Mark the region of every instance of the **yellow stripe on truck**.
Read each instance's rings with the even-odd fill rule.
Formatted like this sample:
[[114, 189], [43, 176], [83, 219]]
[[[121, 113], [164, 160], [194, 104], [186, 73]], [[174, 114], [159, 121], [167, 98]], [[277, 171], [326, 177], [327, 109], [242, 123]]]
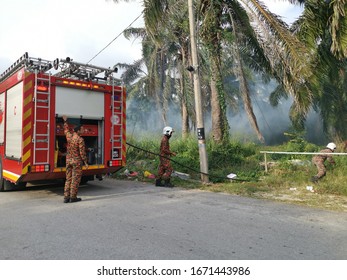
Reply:
[[[104, 169], [105, 167], [105, 165], [89, 165], [87, 169], [84, 165], [82, 169], [84, 170], [99, 169]], [[62, 172], [64, 171], [65, 173], [66, 169], [65, 167], [57, 167], [59, 168], [54, 168], [53, 172]]]
[[20, 175], [13, 173], [7, 170], [3, 170], [3, 177], [11, 180], [16, 182], [19, 179]]

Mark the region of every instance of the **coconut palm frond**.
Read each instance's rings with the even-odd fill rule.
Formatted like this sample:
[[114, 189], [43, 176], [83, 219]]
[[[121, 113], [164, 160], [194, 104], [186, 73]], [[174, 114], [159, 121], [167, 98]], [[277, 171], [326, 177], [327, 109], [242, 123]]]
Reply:
[[125, 84], [131, 84], [142, 76], [145, 76], [146, 74], [143, 69], [144, 64], [144, 60], [142, 59], [136, 60], [133, 64], [119, 63], [117, 65], [119, 68], [125, 70], [122, 74], [121, 77]]
[[233, 50], [234, 56], [236, 60], [235, 73], [236, 76], [239, 80], [240, 92], [243, 100], [244, 108], [247, 114], [249, 121], [257, 135], [258, 139], [263, 143], [265, 142], [264, 138], [259, 129], [258, 123], [255, 115], [253, 111], [252, 103], [251, 101], [249, 88], [247, 80], [245, 74], [244, 66], [240, 51], [238, 47], [240, 44], [240, 36], [236, 32], [237, 28], [236, 27], [236, 22], [233, 17], [231, 13], [229, 15], [235, 40], [235, 44]]
[[294, 25], [293, 31], [298, 35], [300, 39], [312, 48], [316, 49], [319, 45], [321, 41], [328, 37], [331, 37], [330, 50], [333, 55], [339, 59], [343, 59], [347, 57], [347, 0], [321, 1], [307, 0], [305, 3], [305, 8], [302, 14], [298, 20]]
[[294, 107], [304, 114], [308, 112], [313, 100], [313, 94], [308, 83], [315, 83], [316, 81], [311, 67], [313, 59], [313, 53], [288, 30], [288, 26], [277, 16], [272, 13], [263, 5], [259, 1], [253, 0], [241, 0], [244, 4], [247, 12], [253, 25], [258, 40], [270, 62], [275, 76], [284, 86], [287, 91], [293, 96], [296, 105]]
[[[242, 56], [242, 58], [250, 69], [259, 72], [263, 74], [271, 73], [272, 71], [270, 62], [266, 56], [262, 47], [259, 43], [253, 29], [251, 25], [247, 14], [243, 7], [236, 1], [231, 1], [227, 4], [229, 17], [233, 16], [232, 17], [235, 22], [236, 27], [234, 31], [237, 35], [239, 42], [238, 47]], [[232, 43], [232, 40], [229, 42]]]
[[331, 2], [331, 6], [330, 7], [333, 11], [331, 16], [329, 20], [330, 27], [330, 31], [332, 38], [331, 52], [338, 58], [342, 59], [347, 57], [347, 16], [346, 18], [347, 10], [347, 0], [336, 0]]
[[167, 0], [145, 0], [143, 1], [144, 9], [144, 18], [146, 29], [149, 35], [154, 41], [158, 41], [160, 39], [157, 34], [160, 34], [160, 24], [157, 23], [161, 23], [167, 14], [167, 12], [169, 5], [169, 1]]
[[124, 30], [123, 34], [126, 39], [129, 40], [132, 38], [138, 39], [136, 38], [144, 39], [147, 35], [146, 29], [144, 28], [135, 28], [131, 27]]
[[271, 105], [275, 107], [278, 106], [280, 100], [284, 98], [284, 99], [288, 99], [288, 94], [285, 90], [282, 85], [278, 85], [270, 94], [269, 101]]

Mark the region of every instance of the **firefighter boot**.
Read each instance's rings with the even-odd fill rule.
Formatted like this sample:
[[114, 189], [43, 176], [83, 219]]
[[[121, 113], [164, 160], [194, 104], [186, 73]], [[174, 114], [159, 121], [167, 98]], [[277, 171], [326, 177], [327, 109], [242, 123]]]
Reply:
[[160, 187], [165, 186], [161, 183], [161, 179], [156, 179], [155, 184], [155, 186]]
[[169, 188], [173, 188], [175, 186], [170, 183], [170, 178], [165, 180], [165, 185], [164, 186]]

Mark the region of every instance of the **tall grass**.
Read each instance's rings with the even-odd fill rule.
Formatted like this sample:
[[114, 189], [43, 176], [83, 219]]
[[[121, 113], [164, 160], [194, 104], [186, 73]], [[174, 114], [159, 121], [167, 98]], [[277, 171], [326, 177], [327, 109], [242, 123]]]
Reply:
[[[290, 141], [282, 145], [269, 147], [260, 146], [253, 143], [242, 143], [235, 140], [219, 145], [207, 140], [206, 148], [208, 156], [209, 178], [214, 185], [211, 190], [248, 194], [253, 194], [257, 192], [278, 192], [287, 190], [292, 187], [301, 188], [311, 185], [310, 178], [317, 173], [316, 167], [311, 164], [311, 156], [305, 155], [285, 155], [273, 154], [267, 156], [271, 164], [267, 174], [264, 170], [264, 155], [258, 153], [262, 150], [302, 152], [317, 152], [322, 148], [305, 141]], [[138, 139], [131, 137], [126, 142], [137, 147], [137, 149], [128, 145], [127, 152], [127, 169], [138, 172], [140, 180], [147, 180], [142, 175], [146, 170], [156, 175], [159, 162], [159, 151], [161, 135]], [[180, 180], [178, 185], [193, 187], [200, 185], [200, 167], [198, 143], [194, 136], [183, 140], [175, 135], [170, 139], [170, 147], [172, 151], [176, 152], [177, 156], [173, 157], [172, 167], [177, 171], [190, 174], [191, 178], [196, 179], [194, 185]], [[323, 194], [334, 194], [347, 196], [347, 156], [335, 156], [336, 166], [330, 166], [327, 162], [327, 175], [314, 186], [316, 191]], [[231, 173], [237, 174], [236, 180], [231, 182], [226, 176]]]

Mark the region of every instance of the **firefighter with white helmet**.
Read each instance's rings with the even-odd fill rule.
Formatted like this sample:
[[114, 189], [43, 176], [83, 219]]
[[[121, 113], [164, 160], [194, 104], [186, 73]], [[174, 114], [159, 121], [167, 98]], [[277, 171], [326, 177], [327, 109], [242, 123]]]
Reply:
[[318, 172], [317, 175], [313, 176], [311, 179], [312, 182], [317, 182], [318, 180], [326, 175], [326, 168], [324, 163], [327, 159], [331, 164], [335, 164], [335, 162], [331, 155], [328, 155], [328, 153], [333, 153], [336, 149], [336, 144], [332, 142], [328, 144], [325, 149], [321, 150], [320, 153], [326, 153], [323, 155], [317, 155], [313, 157], [312, 162], [317, 168]]
[[[172, 134], [174, 131], [172, 127], [168, 126], [167, 126], [163, 128], [163, 136], [161, 141], [160, 150], [160, 163], [158, 169], [158, 173], [155, 184], [157, 186], [169, 187], [173, 187], [174, 186], [170, 183], [171, 175], [173, 171], [170, 160], [170, 157], [176, 155], [176, 153], [170, 151], [169, 139], [171, 138]], [[164, 184], [162, 184], [161, 180], [164, 180]]]

